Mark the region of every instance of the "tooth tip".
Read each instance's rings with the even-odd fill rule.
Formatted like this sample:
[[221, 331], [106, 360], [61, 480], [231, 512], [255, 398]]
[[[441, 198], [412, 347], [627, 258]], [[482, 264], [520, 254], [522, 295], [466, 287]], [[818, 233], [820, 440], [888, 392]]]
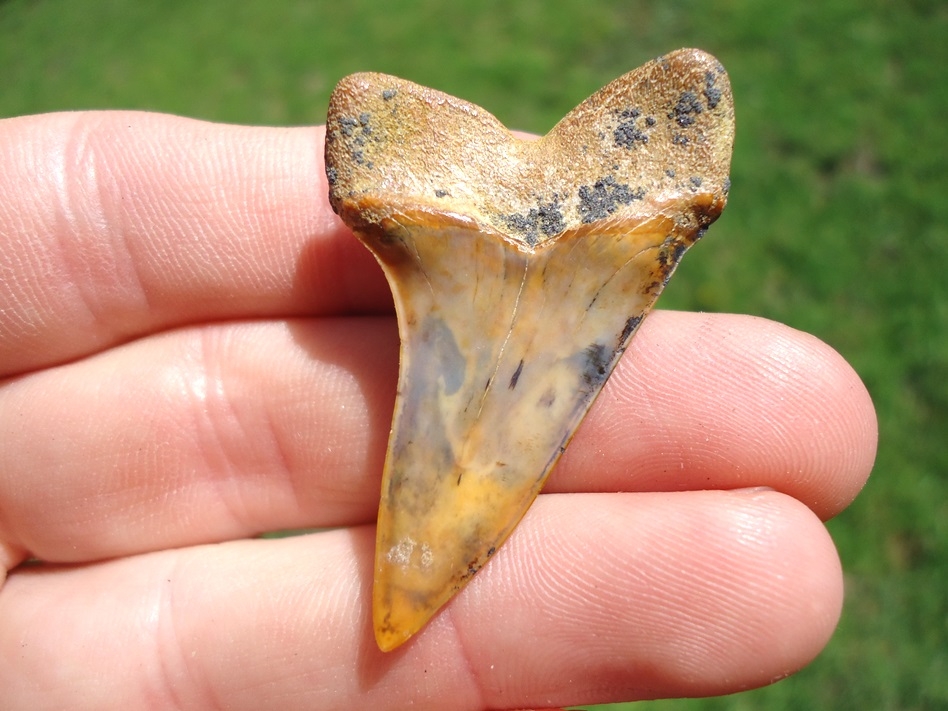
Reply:
[[387, 626], [381, 627], [376, 625], [375, 630], [375, 637], [377, 645], [382, 652], [390, 652], [397, 648], [406, 642], [414, 633], [402, 630], [394, 630]]
[[373, 606], [373, 616], [375, 637], [379, 649], [384, 652], [392, 651], [406, 642], [427, 623], [441, 605], [433, 606], [389, 584], [384, 579], [375, 581], [375, 598]]

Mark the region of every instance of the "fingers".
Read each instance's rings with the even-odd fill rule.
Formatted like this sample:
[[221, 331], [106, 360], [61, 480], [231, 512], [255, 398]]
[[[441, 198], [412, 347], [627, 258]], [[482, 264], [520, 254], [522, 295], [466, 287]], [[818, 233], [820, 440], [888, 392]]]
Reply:
[[403, 648], [384, 656], [374, 645], [369, 618], [373, 531], [368, 527], [276, 541], [249, 541], [159, 553], [77, 568], [22, 570], [13, 574], [0, 595], [0, 682], [8, 708], [232, 708], [488, 709], [596, 703], [650, 697], [722, 694], [768, 683], [803, 667], [827, 641], [839, 615], [842, 587], [839, 565], [831, 541], [815, 515], [796, 501], [775, 492], [543, 495], [508, 544], [443, 613]]
[[0, 376], [72, 359], [153, 331], [200, 320], [387, 309], [391, 301], [381, 273], [372, 259], [330, 211], [323, 169], [323, 128], [279, 129], [224, 126], [164, 115], [133, 112], [86, 112], [25, 117], [0, 121], [0, 245], [0, 268], [5, 284], [0, 296]]
[[397, 369], [397, 337], [393, 319], [367, 318], [268, 323], [259, 322], [186, 329], [131, 343], [83, 361], [20, 378], [0, 391], [0, 427], [8, 428], [7, 446], [0, 450], [0, 500], [5, 502], [0, 534], [22, 551], [49, 561], [80, 561], [246, 536], [282, 528], [350, 525], [374, 520]]
[[[377, 510], [381, 472], [392, 410], [397, 366], [397, 336], [392, 319], [357, 318], [275, 323], [229, 324], [172, 332], [8, 383], [0, 392], [0, 427], [6, 442], [0, 453], [0, 496], [4, 513], [0, 534], [12, 563], [32, 554], [48, 561], [82, 561], [254, 535], [262, 531], [310, 526], [327, 527], [373, 522]], [[645, 323], [546, 486], [547, 491], [664, 491], [768, 486], [797, 497], [824, 519], [844, 507], [862, 486], [874, 460], [876, 430], [872, 405], [858, 378], [838, 355], [812, 337], [774, 323], [748, 317], [656, 312]]]
[[875, 460], [878, 427], [872, 400], [858, 375], [838, 353], [812, 336], [771, 321], [747, 316], [658, 312], [648, 318], [557, 468], [547, 490], [658, 491], [769, 486], [798, 498], [825, 520], [842, 511], [863, 487]]

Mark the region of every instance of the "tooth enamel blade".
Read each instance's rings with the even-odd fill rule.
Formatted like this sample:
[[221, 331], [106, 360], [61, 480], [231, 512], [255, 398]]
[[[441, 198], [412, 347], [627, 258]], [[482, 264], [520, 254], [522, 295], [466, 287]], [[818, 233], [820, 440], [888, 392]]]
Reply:
[[400, 374], [379, 507], [373, 605], [376, 638], [381, 650], [392, 650], [413, 635], [486, 564], [524, 515], [686, 249], [724, 209], [733, 130], [733, 108], [726, 74], [714, 58], [697, 50], [681, 50], [651, 62], [598, 91], [537, 142], [515, 138], [483, 108], [384, 74], [361, 74], [345, 78], [333, 93], [327, 124], [326, 160], [332, 206], [379, 260], [393, 291], [401, 340]]

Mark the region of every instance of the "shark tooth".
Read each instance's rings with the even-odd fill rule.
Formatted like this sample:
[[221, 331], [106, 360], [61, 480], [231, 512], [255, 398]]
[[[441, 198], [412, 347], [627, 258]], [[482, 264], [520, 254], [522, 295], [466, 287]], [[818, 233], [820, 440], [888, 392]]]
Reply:
[[380, 262], [393, 292], [401, 339], [400, 374], [378, 513], [373, 609], [376, 640], [381, 650], [392, 650], [413, 635], [484, 566], [522, 518], [682, 256], [724, 209], [733, 136], [733, 104], [727, 75], [716, 59], [698, 50], [680, 50], [661, 57], [612, 82], [574, 109], [540, 140], [515, 138], [493, 115], [466, 101], [390, 76], [362, 72], [342, 79], [332, 94], [327, 120], [326, 161], [332, 207]]

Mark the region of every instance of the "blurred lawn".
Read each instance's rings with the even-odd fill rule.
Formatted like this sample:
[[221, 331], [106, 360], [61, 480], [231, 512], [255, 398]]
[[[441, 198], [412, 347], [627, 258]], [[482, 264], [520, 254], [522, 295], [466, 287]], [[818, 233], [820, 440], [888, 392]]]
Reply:
[[541, 133], [596, 88], [655, 55], [682, 46], [699, 46], [717, 55], [731, 73], [739, 119], [730, 204], [721, 221], [682, 266], [662, 303], [663, 307], [755, 313], [812, 332], [841, 351], [864, 377], [879, 411], [882, 439], [874, 477], [853, 507], [829, 524], [847, 570], [847, 600], [841, 627], [826, 652], [804, 672], [773, 687], [718, 699], [637, 703], [635, 709], [948, 709], [948, 304], [948, 182], [945, 122], [948, 111], [948, 4], [936, 0], [797, 3], [595, 0], [577, 2], [474, 0], [275, 2], [271, 0], [140, 3], [105, 0], [70, 2], [0, 0], [0, 116], [81, 108], [142, 108], [230, 122], [265, 124], [321, 124], [329, 92], [338, 78], [357, 69], [390, 72], [461, 96], [489, 109], [507, 124]]

